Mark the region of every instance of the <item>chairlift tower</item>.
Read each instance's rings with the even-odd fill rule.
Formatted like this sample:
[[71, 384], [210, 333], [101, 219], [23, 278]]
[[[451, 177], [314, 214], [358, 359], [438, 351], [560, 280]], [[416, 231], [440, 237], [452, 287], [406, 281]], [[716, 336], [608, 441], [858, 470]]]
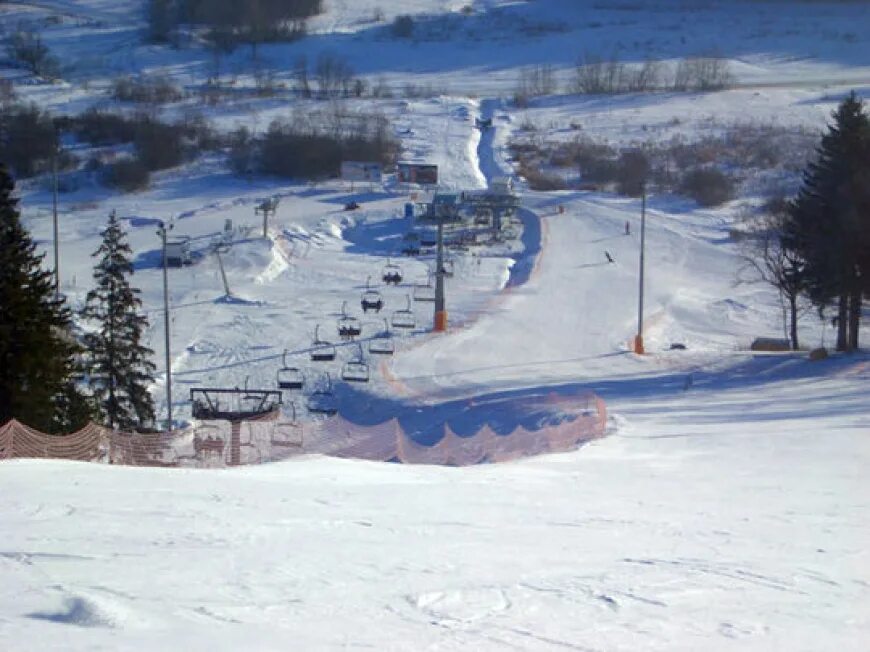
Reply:
[[255, 208], [255, 216], [258, 212], [263, 214], [263, 238], [268, 238], [268, 221], [270, 214], [274, 217], [279, 201], [279, 197], [274, 197], [269, 199], [265, 199], [258, 204]]

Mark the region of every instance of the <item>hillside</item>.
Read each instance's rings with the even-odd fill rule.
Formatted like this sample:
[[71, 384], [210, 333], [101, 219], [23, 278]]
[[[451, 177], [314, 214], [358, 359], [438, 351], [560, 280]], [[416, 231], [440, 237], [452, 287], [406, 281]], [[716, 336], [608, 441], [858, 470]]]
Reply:
[[[159, 375], [152, 390], [161, 420], [166, 413], [160, 220], [173, 220], [173, 234], [189, 236], [195, 264], [169, 272], [174, 415], [177, 426], [191, 424], [190, 387], [273, 387], [283, 359], [299, 364], [309, 384], [291, 399], [306, 424], [319, 418], [302, 410], [313, 388], [329, 371], [343, 416], [367, 424], [396, 418], [419, 435], [448, 424], [460, 433], [484, 423], [506, 431], [526, 419], [523, 401], [555, 393], [569, 397], [592, 391], [608, 403], [608, 436], [569, 453], [463, 468], [388, 464], [313, 455], [236, 469], [145, 469], [35, 460], [0, 461], [0, 571], [0, 646], [4, 649], [288, 649], [725, 649], [859, 650], [870, 633], [863, 607], [870, 597], [867, 464], [870, 460], [870, 359], [866, 351], [810, 363], [805, 354], [755, 355], [747, 351], [753, 337], [782, 337], [779, 299], [768, 285], [737, 283], [742, 253], [734, 234], [746, 216], [781, 190], [791, 191], [834, 107], [850, 90], [870, 96], [870, 5], [863, 2], [751, 2], [416, 0], [400, 3], [328, 0], [302, 39], [215, 54], [198, 30], [188, 30], [179, 46], [147, 44], [145, 3], [128, 0], [42, 0], [0, 3], [2, 31], [37, 30], [60, 66], [52, 83], [6, 60], [0, 66], [18, 101], [73, 118], [92, 108], [131, 115], [144, 112], [166, 122], [201, 119], [221, 138], [242, 127], [261, 137], [275, 119], [333, 122], [382, 115], [404, 161], [437, 163], [442, 190], [480, 190], [497, 176], [522, 174], [522, 150], [564, 189], [534, 190], [533, 179], [522, 179], [517, 238], [452, 252], [454, 275], [447, 280], [448, 333], [431, 334], [432, 305], [411, 300], [433, 265], [432, 255], [401, 257], [405, 203], [429, 197], [388, 175], [382, 185], [233, 172], [229, 145], [206, 147], [177, 166], [153, 172], [147, 189], [126, 194], [107, 186], [97, 171], [131, 154], [131, 143], [100, 145], [66, 133], [61, 143], [79, 162], [61, 174], [60, 287], [74, 308], [81, 305], [90, 286], [92, 258], [108, 211], [116, 210], [128, 228]], [[676, 188], [651, 192], [646, 213], [646, 356], [630, 352], [636, 330], [640, 199], [623, 197], [551, 156], [560, 146], [581, 142], [621, 149], [713, 142], [727, 156], [739, 138], [771, 148], [763, 163], [722, 163], [735, 182], [731, 200], [704, 208]], [[365, 342], [384, 327], [384, 319], [411, 303], [417, 326], [395, 336], [396, 355], [371, 362], [372, 380], [363, 386], [337, 381], [341, 364], [357, 356], [357, 345], [339, 346], [338, 363], [322, 367], [308, 359], [316, 328], [334, 342], [343, 302], [362, 319]], [[615, 60], [632, 70], [655, 60], [663, 80], [659, 88], [608, 95], [577, 93], [577, 58]], [[348, 64], [365, 90], [356, 97], [320, 99], [299, 93], [299, 57], [312, 66], [324, 53]], [[52, 260], [52, 198], [47, 174], [18, 181], [25, 223]], [[669, 81], [682, 62], [703, 55], [726, 63], [731, 82], [717, 90], [677, 89]], [[172, 101], [142, 104], [113, 97], [116, 80], [130, 74], [163, 80], [179, 92]], [[834, 328], [808, 310], [799, 329], [804, 346], [832, 345]], [[358, 301], [369, 280], [384, 294], [384, 313], [361, 315]], [[257, 205], [269, 196], [281, 200], [264, 239]], [[388, 263], [400, 264], [405, 282], [396, 288], [379, 283]], [[544, 92], [517, 92], [534, 72], [550, 79]], [[229, 221], [233, 244], [219, 257], [213, 252]], [[411, 15], [412, 35], [396, 37], [394, 20]], [[492, 131], [474, 129], [476, 118], [492, 118]]]

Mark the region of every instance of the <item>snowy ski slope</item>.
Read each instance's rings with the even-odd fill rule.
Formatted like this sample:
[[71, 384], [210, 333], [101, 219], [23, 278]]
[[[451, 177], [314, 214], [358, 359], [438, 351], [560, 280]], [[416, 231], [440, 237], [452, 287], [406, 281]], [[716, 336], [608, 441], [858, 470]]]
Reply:
[[[427, 333], [431, 306], [415, 306], [420, 329], [400, 337], [400, 350], [364, 389], [336, 386], [346, 414], [372, 423], [383, 417], [501, 423], [515, 417], [504, 407], [509, 397], [592, 389], [608, 402], [611, 435], [572, 453], [463, 469], [395, 465], [314, 457], [222, 471], [140, 469], [26, 460], [0, 463], [0, 650], [62, 649], [453, 650], [863, 650], [870, 638], [870, 481], [870, 357], [865, 353], [810, 364], [802, 355], [752, 356], [742, 352], [754, 336], [781, 333], [777, 297], [764, 286], [734, 285], [738, 253], [726, 235], [741, 204], [760, 201], [749, 187], [735, 204], [707, 211], [675, 197], [651, 197], [648, 216], [646, 341], [651, 354], [640, 358], [627, 351], [636, 327], [639, 202], [594, 192], [525, 193], [521, 244], [460, 255], [447, 291], [452, 331], [437, 337]], [[867, 3], [603, 2], [417, 0], [401, 3], [325, 0], [327, 11], [298, 44], [264, 46], [260, 55], [281, 81], [299, 53], [339, 52], [370, 80], [442, 88], [433, 97], [351, 100], [350, 110], [384, 112], [403, 145], [403, 159], [438, 163], [447, 188], [481, 188], [491, 177], [511, 171], [506, 142], [525, 120], [558, 134], [574, 119], [594, 135], [627, 144], [650, 134], [695, 136], [742, 116], [820, 130], [841, 94], [853, 87], [866, 98], [870, 84]], [[285, 348], [313, 380], [323, 373], [305, 358], [316, 323], [331, 340], [342, 301], [356, 314], [367, 276], [376, 281], [404, 232], [402, 191], [329, 182], [315, 186], [231, 175], [218, 155], [158, 174], [148, 192], [119, 196], [93, 184], [61, 196], [61, 287], [74, 304], [85, 298], [99, 230], [111, 208], [127, 221], [157, 364], [163, 369], [162, 292], [156, 220], [174, 218], [174, 233], [189, 235], [199, 263], [170, 273], [176, 418], [189, 419], [186, 392], [190, 386], [272, 386]], [[192, 87], [207, 75], [210, 54], [200, 47], [177, 51], [140, 44], [142, 2], [43, 0], [0, 5], [4, 27], [62, 12], [62, 20], [45, 28], [45, 40], [71, 68], [65, 84], [17, 86], [20, 96], [65, 113], [114, 104], [104, 90], [117, 73], [148, 69]], [[583, 51], [669, 59], [716, 48], [731, 59], [742, 88], [711, 94], [546, 98], [518, 111], [507, 101], [522, 65], [551, 62], [562, 76]], [[225, 130], [244, 124], [260, 132], [292, 108], [284, 96], [208, 107], [207, 116]], [[40, 181], [20, 184], [25, 223], [50, 252], [50, 196]], [[234, 299], [226, 300], [211, 242], [232, 219], [236, 242], [223, 260]], [[389, 21], [402, 12], [417, 15], [423, 36], [409, 43], [388, 37]], [[252, 85], [250, 53], [243, 47], [224, 62], [240, 87]], [[809, 316], [800, 329], [806, 345], [830, 344], [833, 332]], [[270, 195], [282, 198], [265, 240], [255, 203]], [[428, 260], [398, 259], [409, 282], [425, 281]], [[411, 287], [383, 288], [389, 312], [403, 305]], [[442, 36], [467, 3], [475, 9], [456, 36]], [[473, 127], [475, 116], [493, 116], [496, 129], [481, 136]], [[161, 413], [166, 409], [162, 374], [153, 389]], [[474, 412], [455, 413], [452, 404], [473, 396]], [[367, 334], [382, 327], [382, 318], [367, 316]], [[167, 116], [183, 115], [184, 105], [163, 109]], [[341, 210], [353, 198], [360, 211]]]

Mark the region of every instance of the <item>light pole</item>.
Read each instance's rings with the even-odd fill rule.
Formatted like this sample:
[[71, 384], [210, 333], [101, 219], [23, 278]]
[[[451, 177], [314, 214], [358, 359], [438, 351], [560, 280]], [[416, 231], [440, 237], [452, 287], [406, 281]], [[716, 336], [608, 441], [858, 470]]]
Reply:
[[168, 276], [167, 253], [167, 232], [174, 227], [171, 223], [167, 228], [163, 221], [160, 221], [157, 233], [161, 238], [162, 244], [163, 278], [164, 301], [165, 343], [165, 355], [167, 398], [167, 406], [168, 412], [166, 430], [168, 431], [172, 429], [172, 395], [171, 372], [170, 339], [170, 320], [168, 296]]
[[639, 354], [644, 354], [643, 333], [643, 319], [644, 287], [645, 223], [646, 201], [646, 182], [644, 181], [641, 186], [642, 192], [641, 221], [640, 246], [639, 273], [639, 289], [638, 312], [638, 328], [634, 343], [634, 353]]
[[444, 277], [443, 229], [444, 219], [443, 215], [438, 215], [436, 266], [436, 276], [434, 318], [433, 330], [436, 332], [443, 332], [447, 330], [448, 315], [446, 309]]
[[59, 277], [59, 247], [58, 224], [58, 181], [57, 162], [59, 143], [56, 141], [53, 151], [52, 158], [52, 182], [53, 204], [53, 223], [54, 267], [55, 300], [58, 300], [60, 295], [59, 288], [60, 284]]

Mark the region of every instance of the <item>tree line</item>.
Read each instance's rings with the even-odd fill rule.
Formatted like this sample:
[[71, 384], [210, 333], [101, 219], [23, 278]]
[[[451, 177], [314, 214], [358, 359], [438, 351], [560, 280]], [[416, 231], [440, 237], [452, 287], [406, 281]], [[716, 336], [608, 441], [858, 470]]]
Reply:
[[148, 324], [137, 290], [130, 285], [133, 268], [125, 233], [114, 211], [101, 235], [103, 241], [95, 252], [94, 285], [79, 315], [84, 332], [73, 322], [73, 313], [60, 293], [55, 276], [43, 268], [44, 255], [37, 254], [35, 241], [22, 224], [12, 177], [5, 166], [0, 163], [0, 425], [13, 417], [32, 427], [51, 433], [68, 433], [95, 419], [110, 427], [127, 430], [153, 428], [155, 413], [148, 385], [153, 382], [154, 364], [149, 360], [153, 352], [142, 341]]
[[204, 26], [207, 40], [228, 51], [241, 43], [251, 44], [255, 54], [257, 45], [266, 42], [293, 39], [304, 33], [306, 19], [322, 12], [322, 0], [148, 0], [149, 39], [153, 42], [169, 42], [180, 25]]
[[818, 146], [814, 160], [806, 167], [799, 192], [795, 197], [769, 202], [760, 224], [756, 224], [745, 258], [757, 278], [777, 288], [787, 308], [789, 337], [793, 349], [799, 348], [798, 323], [801, 312], [800, 301], [806, 298], [824, 319], [831, 313], [837, 330], [836, 349], [840, 351], [858, 350], [863, 299], [870, 294], [870, 118], [862, 101], [852, 92], [834, 111], [832, 121]]

